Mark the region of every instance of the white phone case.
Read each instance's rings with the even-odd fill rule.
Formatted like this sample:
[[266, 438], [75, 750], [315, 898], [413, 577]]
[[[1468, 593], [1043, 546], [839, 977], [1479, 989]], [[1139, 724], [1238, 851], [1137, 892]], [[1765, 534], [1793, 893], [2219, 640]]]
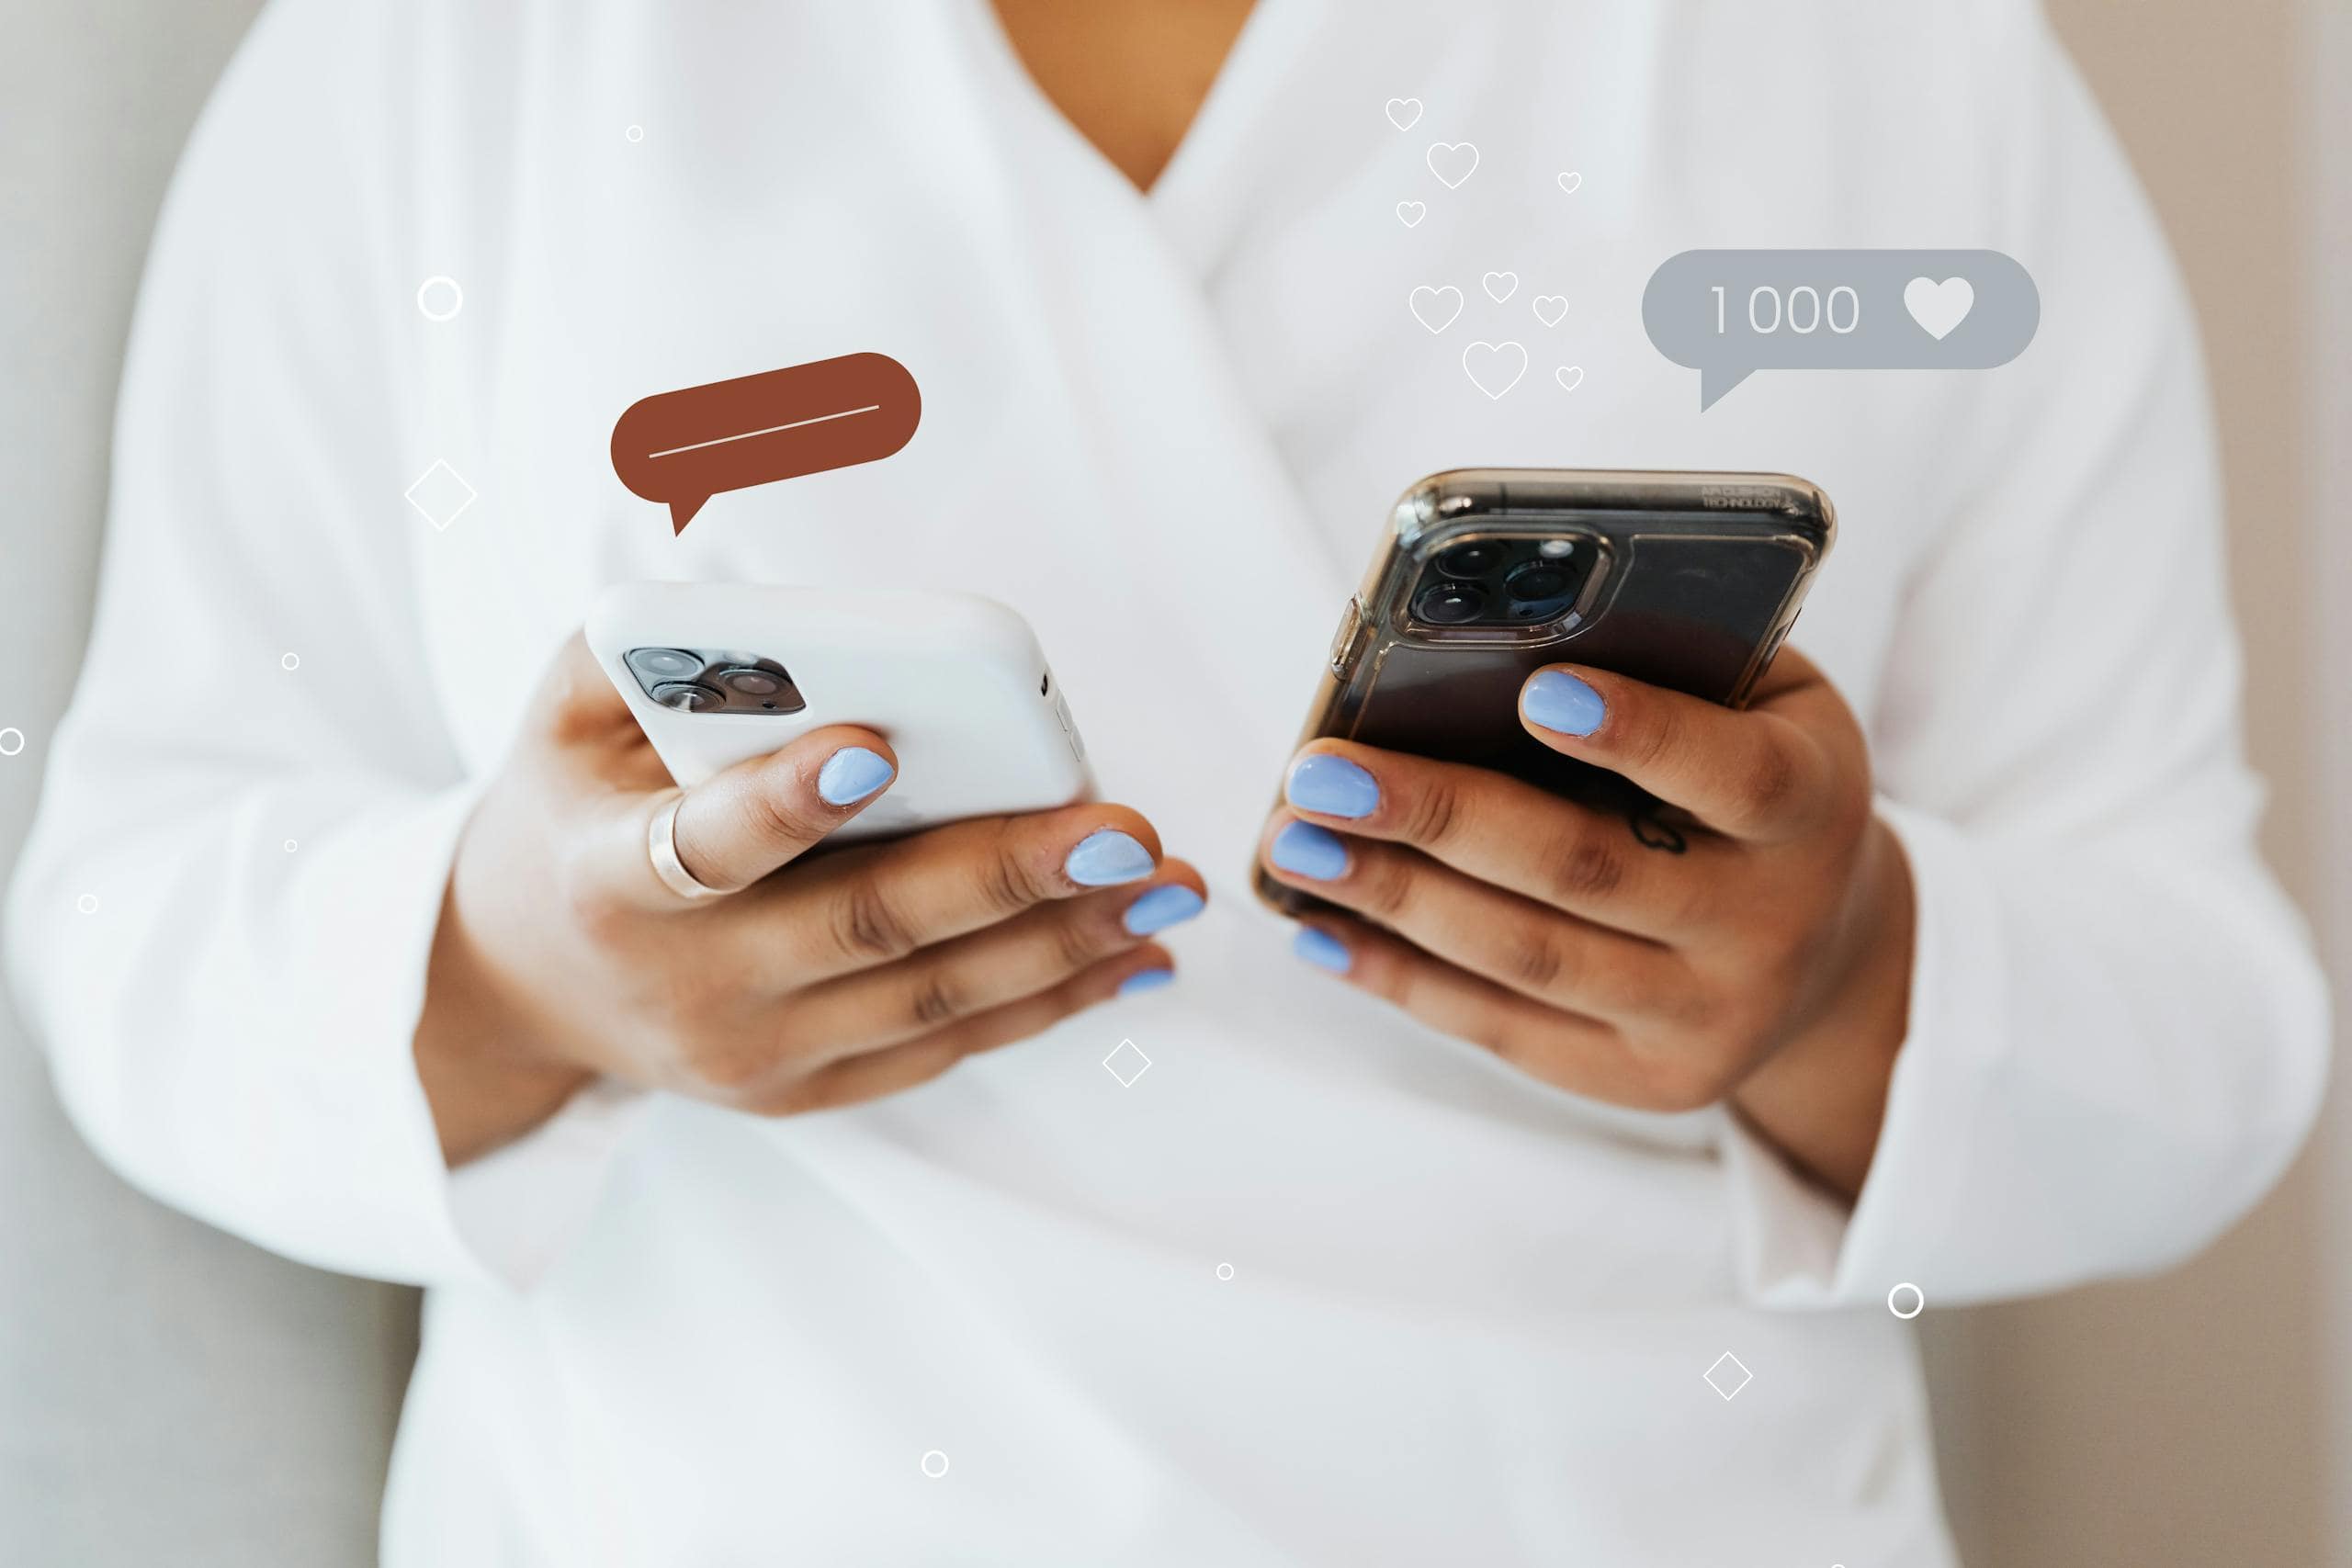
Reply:
[[[1030, 627], [1012, 609], [976, 594], [695, 582], [642, 582], [610, 587], [598, 598], [586, 625], [589, 644], [676, 782], [689, 787], [743, 760], [772, 752], [808, 730], [840, 722], [865, 725], [883, 734], [898, 756], [899, 771], [887, 792], [832, 835], [841, 840], [898, 834], [965, 818], [1049, 808], [1086, 798], [1093, 791], [1082, 742]], [[773, 660], [787, 672], [805, 704], [799, 711], [777, 714], [678, 711], [652, 700], [627, 661], [631, 649], [711, 649]]]

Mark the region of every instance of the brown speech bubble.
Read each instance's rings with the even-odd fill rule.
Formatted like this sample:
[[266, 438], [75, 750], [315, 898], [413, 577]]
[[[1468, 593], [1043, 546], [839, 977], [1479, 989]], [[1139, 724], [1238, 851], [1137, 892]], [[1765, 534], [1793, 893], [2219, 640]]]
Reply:
[[862, 353], [647, 397], [624, 411], [612, 432], [611, 457], [616, 474], [629, 491], [669, 507], [675, 533], [680, 533], [713, 494], [885, 458], [905, 446], [921, 421], [921, 395], [912, 376], [898, 362], [882, 354]]

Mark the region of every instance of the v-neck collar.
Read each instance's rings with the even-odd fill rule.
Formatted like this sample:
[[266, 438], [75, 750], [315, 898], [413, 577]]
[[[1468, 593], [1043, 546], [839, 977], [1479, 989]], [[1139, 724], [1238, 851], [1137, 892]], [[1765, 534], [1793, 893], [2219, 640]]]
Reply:
[[1242, 197], [1240, 173], [1252, 134], [1275, 90], [1304, 55], [1326, 0], [1258, 0], [1227, 51], [1218, 71], [1167, 163], [1148, 189], [1138, 189], [1045, 93], [1024, 62], [990, 0], [961, 0], [975, 35], [1018, 99], [1056, 124], [1059, 133], [1118, 182], [1199, 272], [1221, 251]]

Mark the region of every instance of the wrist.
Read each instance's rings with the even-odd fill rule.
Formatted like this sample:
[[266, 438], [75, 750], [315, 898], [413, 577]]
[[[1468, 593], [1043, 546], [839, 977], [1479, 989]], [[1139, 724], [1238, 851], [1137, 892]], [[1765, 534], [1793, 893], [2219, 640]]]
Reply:
[[446, 1161], [453, 1168], [510, 1142], [550, 1118], [596, 1075], [548, 1047], [550, 1035], [506, 987], [469, 930], [453, 888], [446, 897], [431, 953], [424, 998], [413, 1046], [418, 1073], [439, 1134]]
[[1860, 1193], [1874, 1156], [1896, 1057], [1907, 1033], [1916, 911], [1909, 866], [1893, 829], [1873, 818], [1855, 883], [1861, 891], [1849, 918], [1856, 936], [1844, 945], [1852, 955], [1845, 974], [1816, 1017], [1744, 1080], [1729, 1098], [1733, 1108], [1810, 1179], [1850, 1201]]

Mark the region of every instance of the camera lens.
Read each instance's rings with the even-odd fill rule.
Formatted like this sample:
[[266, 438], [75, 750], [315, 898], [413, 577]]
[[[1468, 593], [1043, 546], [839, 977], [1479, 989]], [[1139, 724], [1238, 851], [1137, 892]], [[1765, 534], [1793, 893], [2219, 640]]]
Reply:
[[720, 671], [717, 677], [728, 689], [740, 695], [755, 698], [772, 697], [784, 688], [784, 680], [775, 673], [752, 667], [740, 666]]
[[711, 686], [691, 682], [664, 682], [655, 687], [651, 694], [655, 701], [665, 707], [681, 712], [699, 712], [725, 705], [723, 694]]
[[1484, 590], [1473, 583], [1447, 581], [1435, 583], [1421, 591], [1415, 600], [1414, 613], [1422, 621], [1436, 625], [1460, 625], [1476, 619], [1486, 606], [1487, 595]]
[[631, 667], [641, 674], [656, 680], [679, 681], [693, 676], [701, 669], [701, 660], [697, 655], [686, 650], [664, 648], [642, 648], [630, 650], [627, 658]]
[[1524, 603], [1552, 599], [1565, 592], [1568, 586], [1567, 573], [1560, 568], [1541, 562], [1529, 562], [1513, 572], [1507, 580], [1508, 592], [1514, 601]]
[[1475, 578], [1490, 571], [1503, 557], [1500, 547], [1489, 543], [1478, 542], [1454, 546], [1442, 553], [1436, 558], [1439, 570], [1452, 578]]

